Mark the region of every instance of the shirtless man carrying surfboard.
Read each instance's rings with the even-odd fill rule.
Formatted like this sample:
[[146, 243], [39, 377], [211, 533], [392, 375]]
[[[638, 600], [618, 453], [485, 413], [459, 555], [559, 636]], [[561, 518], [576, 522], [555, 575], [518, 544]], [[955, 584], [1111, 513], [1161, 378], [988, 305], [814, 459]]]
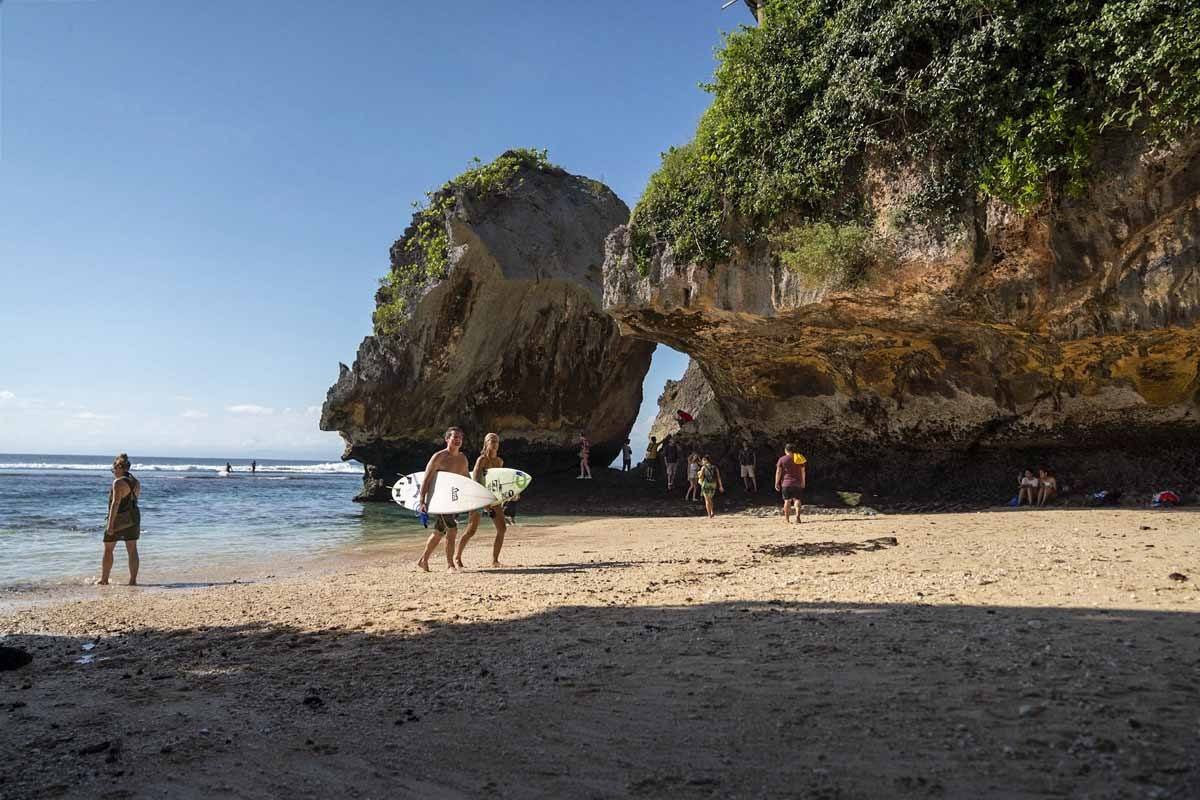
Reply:
[[[468, 459], [461, 452], [464, 437], [462, 429], [457, 427], [450, 427], [445, 434], [446, 447], [433, 455], [425, 469], [423, 482], [420, 489], [418, 511], [424, 512], [438, 472], [442, 471], [468, 476]], [[429, 572], [429, 559], [445, 534], [448, 571], [456, 571], [454, 557], [457, 534], [457, 521], [454, 514], [434, 515], [435, 531], [430, 535], [423, 554], [417, 563], [422, 570]]]

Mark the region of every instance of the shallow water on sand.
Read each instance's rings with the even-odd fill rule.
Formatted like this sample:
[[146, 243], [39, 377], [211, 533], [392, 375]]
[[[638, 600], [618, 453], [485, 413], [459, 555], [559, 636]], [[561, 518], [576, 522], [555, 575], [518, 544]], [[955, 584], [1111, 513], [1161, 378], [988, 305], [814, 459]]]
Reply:
[[[361, 467], [355, 463], [318, 463], [310, 461], [263, 460], [254, 474], [240, 461], [228, 475], [223, 472], [225, 460], [134, 457], [133, 473], [141, 482], [142, 535], [139, 543], [143, 571], [191, 574], [251, 561], [259, 564], [286, 563], [290, 557], [419, 537], [425, 533], [413, 515], [392, 504], [358, 504], [350, 501], [361, 484]], [[92, 456], [0, 455], [0, 586], [34, 583], [79, 583], [97, 573], [110, 479], [108, 458]], [[124, 580], [125, 556], [119, 544], [114, 579]]]
[[[373, 553], [395, 546], [422, 542], [428, 534], [413, 513], [391, 503], [352, 503], [352, 499], [361, 486], [361, 466], [357, 463], [263, 460], [251, 475], [248, 462], [234, 462], [232, 473], [224, 473], [225, 459], [131, 457], [133, 474], [141, 483], [142, 534], [138, 544], [141, 560], [140, 583], [168, 588], [186, 587], [198, 582], [257, 579], [320, 566], [326, 558], [354, 552]], [[101, 456], [0, 454], [0, 589], [11, 599], [32, 589], [41, 593], [84, 586], [99, 574], [111, 458]], [[521, 527], [543, 527], [576, 521], [580, 518], [521, 516]], [[125, 549], [118, 543], [112, 580], [123, 583], [127, 579]], [[493, 527], [484, 519], [479, 541], [491, 542]]]

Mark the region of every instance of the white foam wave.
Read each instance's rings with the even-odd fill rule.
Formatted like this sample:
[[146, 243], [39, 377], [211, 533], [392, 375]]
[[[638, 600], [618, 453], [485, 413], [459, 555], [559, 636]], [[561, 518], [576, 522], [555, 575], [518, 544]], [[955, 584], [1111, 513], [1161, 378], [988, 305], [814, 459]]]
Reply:
[[[360, 474], [362, 467], [354, 462], [327, 462], [315, 464], [258, 464], [257, 473], [318, 474]], [[0, 463], [0, 469], [17, 470], [96, 471], [109, 471], [111, 463], [64, 463], [42, 462], [14, 462], [12, 463]], [[157, 464], [153, 462], [131, 464], [131, 469], [134, 473], [141, 472], [190, 472], [221, 473], [225, 471], [224, 465], [182, 464]], [[250, 475], [249, 465], [239, 465], [234, 467], [234, 475]]]

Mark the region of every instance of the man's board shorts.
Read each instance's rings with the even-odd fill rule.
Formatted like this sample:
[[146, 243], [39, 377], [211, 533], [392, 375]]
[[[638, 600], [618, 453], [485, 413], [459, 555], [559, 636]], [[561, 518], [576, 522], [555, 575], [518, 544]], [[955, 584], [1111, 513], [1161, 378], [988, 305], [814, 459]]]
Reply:
[[746, 477], [751, 478], [755, 477], [755, 467], [752, 465], [740, 465], [740, 473], [741, 477]]
[[802, 487], [792, 484], [794, 485], [786, 485], [782, 487], [782, 496], [784, 500], [793, 500], [802, 501], [802, 495], [803, 491]]
[[710, 498], [715, 496], [717, 489], [717, 482], [711, 482], [701, 481], [699, 485], [702, 495]]
[[443, 534], [449, 528], [457, 529], [457, 515], [451, 514], [437, 514], [433, 515], [435, 526], [435, 530]]

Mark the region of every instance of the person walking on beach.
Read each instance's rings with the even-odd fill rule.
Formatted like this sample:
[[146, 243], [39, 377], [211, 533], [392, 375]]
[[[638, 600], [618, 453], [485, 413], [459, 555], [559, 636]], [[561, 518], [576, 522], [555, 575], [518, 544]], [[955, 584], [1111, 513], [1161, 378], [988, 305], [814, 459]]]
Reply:
[[785, 523], [790, 523], [790, 506], [794, 503], [796, 515], [796, 525], [801, 523], [802, 494], [806, 484], [806, 461], [803, 455], [799, 454], [791, 443], [785, 445], [785, 454], [778, 460], [775, 477], [775, 489], [782, 494]]
[[663, 458], [666, 481], [666, 487], [668, 491], [673, 490], [676, 471], [679, 456], [679, 452], [673, 438], [669, 436], [664, 439], [661, 450], [662, 460]]
[[[498, 504], [482, 511], [472, 511], [469, 515], [467, 528], [457, 546], [454, 564], [463, 569], [462, 554], [469, 540], [474, 536], [481, 520], [482, 513], [487, 513], [491, 516], [496, 532], [493, 548], [493, 567], [502, 567], [499, 557], [507, 527], [503, 504]], [[504, 463], [498, 454], [500, 441], [499, 435], [493, 432], [485, 435], [483, 451], [477, 460], [471, 474], [471, 478], [481, 484], [486, 485], [485, 477], [488, 470], [502, 467]]]
[[659, 446], [655, 436], [650, 436], [650, 441], [644, 456], [645, 472], [645, 480], [650, 481], [655, 481], [655, 467], [658, 457], [658, 452]]
[[685, 500], [691, 500], [696, 501], [700, 499], [699, 490], [698, 476], [700, 465], [700, 455], [694, 452], [689, 455], [687, 463], [687, 470], [688, 488], [685, 494]]
[[710, 519], [715, 516], [713, 502], [717, 491], [724, 492], [719, 468], [711, 462], [708, 456], [704, 454], [701, 458], [698, 474], [699, 487], [704, 500], [707, 515]]
[[113, 563], [115, 546], [118, 541], [124, 541], [128, 557], [129, 577], [128, 586], [137, 585], [137, 575], [140, 563], [137, 544], [140, 533], [140, 511], [137, 504], [141, 489], [140, 482], [129, 473], [130, 463], [126, 453], [120, 453], [114, 460], [111, 468], [114, 478], [109, 494], [107, 520], [103, 539], [104, 547], [101, 577], [97, 584], [108, 585]]
[[629, 472], [631, 469], [632, 449], [630, 445], [630, 439], [625, 439], [621, 450], [622, 456], [622, 472]]
[[585, 432], [580, 432], [579, 439], [579, 443], [580, 473], [577, 479], [592, 479], [589, 462], [590, 454], [590, 442]]
[[747, 491], [757, 492], [756, 471], [756, 456], [755, 452], [748, 442], [744, 442], [738, 454], [738, 459], [741, 477]]
[[[468, 476], [468, 460], [461, 452], [463, 441], [463, 430], [455, 426], [446, 430], [445, 437], [446, 447], [433, 455], [425, 468], [424, 477], [419, 493], [418, 513], [426, 513], [429, 497], [432, 492], [438, 472], [447, 472]], [[446, 537], [446, 552], [448, 571], [456, 571], [454, 556], [457, 533], [457, 520], [455, 514], [436, 514], [435, 519], [435, 531], [429, 537], [424, 551], [417, 563], [422, 570], [429, 572], [429, 559], [445, 534]]]

